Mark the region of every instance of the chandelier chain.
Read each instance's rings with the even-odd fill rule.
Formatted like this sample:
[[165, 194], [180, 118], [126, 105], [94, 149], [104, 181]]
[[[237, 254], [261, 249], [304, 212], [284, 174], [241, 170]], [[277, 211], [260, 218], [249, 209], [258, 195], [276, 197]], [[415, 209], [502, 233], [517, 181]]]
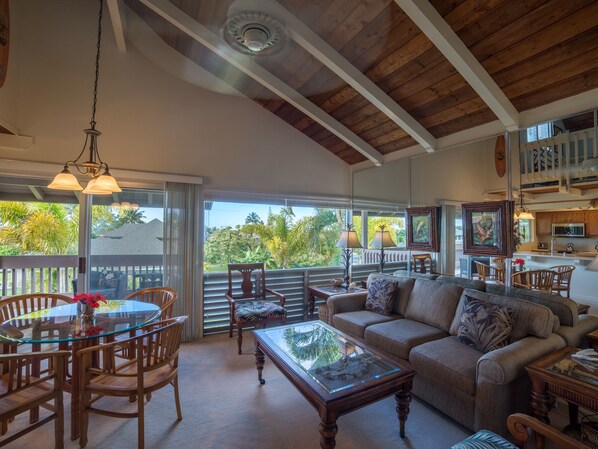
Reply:
[[95, 63], [95, 70], [94, 89], [93, 96], [92, 115], [90, 123], [92, 129], [95, 129], [95, 118], [97, 102], [97, 95], [99, 75], [99, 65], [101, 49], [102, 22], [103, 12], [103, 8], [104, 0], [100, 0], [100, 6], [98, 26], [97, 45], [97, 49]]

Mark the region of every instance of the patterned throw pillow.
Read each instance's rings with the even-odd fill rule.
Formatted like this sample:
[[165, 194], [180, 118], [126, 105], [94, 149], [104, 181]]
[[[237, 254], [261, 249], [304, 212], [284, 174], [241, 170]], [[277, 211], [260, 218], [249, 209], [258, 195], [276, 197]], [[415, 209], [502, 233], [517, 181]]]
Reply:
[[397, 288], [397, 283], [391, 280], [382, 278], [375, 278], [369, 285], [365, 308], [379, 314], [389, 316], [392, 309]]
[[485, 353], [506, 346], [510, 341], [511, 334], [513, 330], [516, 310], [510, 307], [490, 303], [478, 300], [466, 295], [457, 336], [462, 343], [473, 347]]

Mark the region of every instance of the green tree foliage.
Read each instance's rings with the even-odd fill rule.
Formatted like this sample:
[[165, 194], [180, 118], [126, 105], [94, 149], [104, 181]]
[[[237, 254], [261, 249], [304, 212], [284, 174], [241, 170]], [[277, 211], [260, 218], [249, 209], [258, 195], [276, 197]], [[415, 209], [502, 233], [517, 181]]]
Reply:
[[249, 214], [243, 226], [210, 229], [206, 232], [205, 259], [208, 265], [205, 269], [210, 269], [209, 263], [220, 269], [228, 263], [241, 262], [264, 262], [268, 269], [335, 265], [340, 263], [340, 251], [335, 245], [340, 232], [340, 212], [321, 209], [317, 209], [314, 215], [295, 220], [295, 215], [291, 207], [284, 207], [277, 213], [270, 212], [265, 224], [256, 213]]
[[[395, 217], [382, 217], [379, 216], [375, 217], [368, 217], [368, 240], [369, 238], [368, 248], [375, 236], [375, 232], [380, 229], [380, 225], [385, 225], [395, 243], [399, 246], [404, 246], [406, 242], [405, 220], [403, 218]], [[361, 224], [361, 216], [353, 216], [353, 224], [355, 229], [359, 236], [361, 236], [362, 225]]]
[[77, 220], [73, 213], [73, 208], [60, 204], [44, 203], [0, 202], [0, 245], [6, 246], [13, 249], [4, 251], [18, 252], [16, 254], [45, 254], [49, 255], [66, 254], [76, 254], [78, 234]]

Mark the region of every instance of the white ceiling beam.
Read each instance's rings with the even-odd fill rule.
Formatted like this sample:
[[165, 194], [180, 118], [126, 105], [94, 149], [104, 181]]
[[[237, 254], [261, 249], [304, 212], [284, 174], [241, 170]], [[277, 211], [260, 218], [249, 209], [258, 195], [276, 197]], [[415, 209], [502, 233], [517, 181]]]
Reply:
[[108, 8], [116, 41], [117, 47], [121, 51], [126, 51], [126, 41], [125, 34], [126, 24], [125, 17], [121, 10], [120, 0], [107, 0]]
[[28, 186], [28, 187], [36, 199], [40, 201], [43, 201], [45, 196], [42, 190], [38, 187], [31, 185]]
[[291, 38], [312, 55], [352, 87], [412, 137], [429, 152], [433, 152], [436, 148], [436, 140], [433, 135], [379, 87], [351, 63], [295, 16], [275, 1], [268, 6], [274, 15], [285, 24]]
[[519, 129], [519, 113], [489, 74], [429, 1], [425, 0], [394, 0], [401, 8], [457, 70], [490, 108], [509, 132]]
[[229, 47], [220, 37], [186, 14], [167, 0], [139, 0], [145, 5], [173, 25], [179, 29], [261, 84], [314, 120], [365, 156], [376, 165], [382, 165], [383, 155], [356, 134], [264, 68], [252, 61], [251, 57], [242, 54]]
[[25, 150], [29, 148], [33, 145], [33, 137], [29, 136], [14, 135], [8, 134], [0, 133], [0, 149], [19, 150]]

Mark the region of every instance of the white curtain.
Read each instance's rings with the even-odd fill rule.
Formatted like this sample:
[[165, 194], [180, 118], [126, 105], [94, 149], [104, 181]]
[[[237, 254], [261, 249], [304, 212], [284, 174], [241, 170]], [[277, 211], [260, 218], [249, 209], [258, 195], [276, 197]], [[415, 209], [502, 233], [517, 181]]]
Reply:
[[164, 276], [165, 285], [176, 290], [178, 294], [178, 299], [174, 305], [173, 316], [187, 315], [188, 319], [183, 330], [183, 341], [191, 341], [203, 336], [203, 294], [202, 290], [203, 268], [202, 264], [203, 242], [202, 234], [203, 224], [203, 190], [202, 185], [168, 182], [165, 185], [165, 204], [164, 211], [165, 215], [164, 238]]

